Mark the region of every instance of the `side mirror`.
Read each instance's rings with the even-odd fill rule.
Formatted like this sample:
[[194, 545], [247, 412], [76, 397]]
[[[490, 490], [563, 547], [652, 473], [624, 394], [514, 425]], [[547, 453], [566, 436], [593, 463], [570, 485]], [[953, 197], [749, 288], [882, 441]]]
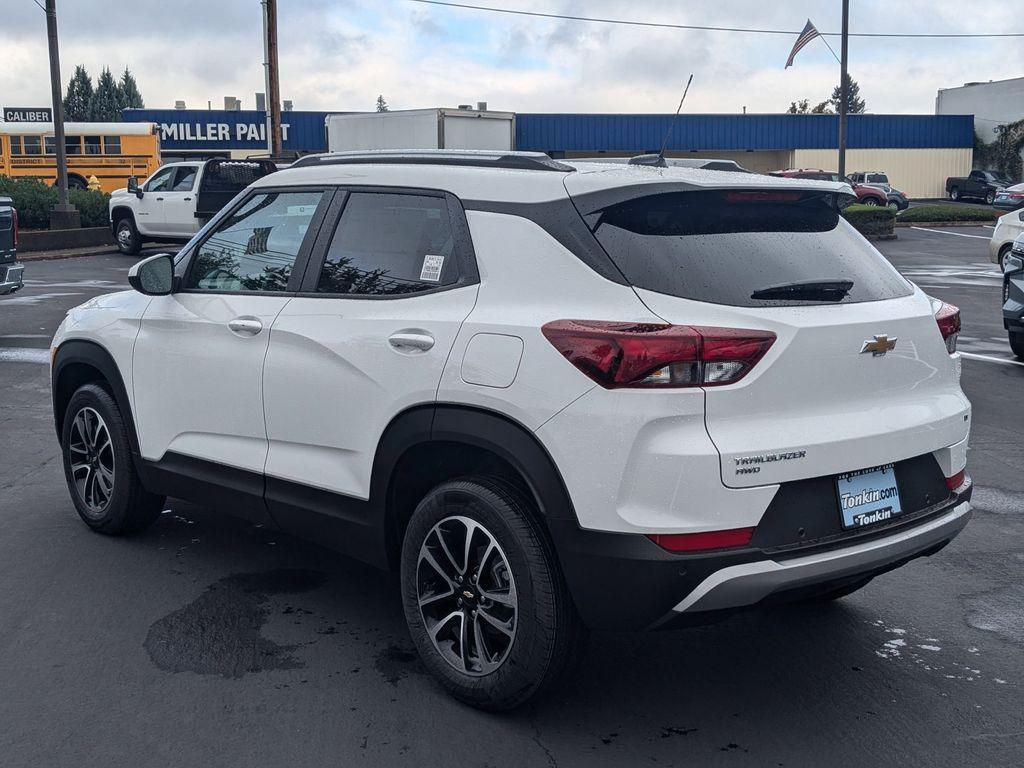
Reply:
[[138, 262], [129, 269], [128, 278], [129, 285], [135, 290], [145, 295], [156, 296], [171, 294], [174, 286], [174, 262], [171, 254], [164, 253], [152, 256]]
[[1024, 259], [1012, 253], [1004, 257], [1003, 264], [1003, 270], [1004, 274], [1009, 274], [1024, 269]]
[[143, 196], [143, 190], [139, 187], [137, 179], [133, 176], [128, 178], [127, 188], [128, 192], [135, 194], [136, 196], [140, 198]]

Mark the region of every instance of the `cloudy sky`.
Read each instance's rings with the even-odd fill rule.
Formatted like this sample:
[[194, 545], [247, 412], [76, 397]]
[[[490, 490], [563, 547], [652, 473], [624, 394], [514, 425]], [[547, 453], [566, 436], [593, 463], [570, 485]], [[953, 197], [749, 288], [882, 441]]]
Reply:
[[[279, 0], [282, 95], [301, 109], [370, 110], [381, 92], [393, 109], [446, 106], [486, 99], [491, 108], [519, 111], [672, 112], [689, 72], [696, 74], [686, 107], [690, 112], [781, 112], [795, 99], [824, 100], [838, 80], [838, 65], [821, 41], [812, 41], [789, 71], [782, 68], [795, 37], [667, 30], [529, 18], [423, 5], [405, 0]], [[261, 11], [259, 0], [57, 0], [63, 81], [80, 62], [94, 75], [105, 65], [117, 72], [127, 66], [135, 73], [148, 107], [171, 107], [177, 98], [196, 108], [222, 104], [223, 95], [234, 95], [252, 109], [254, 92], [263, 90]], [[914, 40], [851, 40], [851, 70], [872, 113], [932, 113], [937, 88], [1022, 75], [1019, 40]], [[647, 21], [799, 30], [809, 16], [823, 32], [840, 29], [840, 0], [627, 0], [474, 0], [479, 5]], [[851, 31], [976, 32], [1024, 31], [1024, 20], [1011, 3], [946, 0], [852, 0]], [[5, 0], [0, 29], [0, 105], [40, 107], [49, 103], [45, 18], [33, 0]]]

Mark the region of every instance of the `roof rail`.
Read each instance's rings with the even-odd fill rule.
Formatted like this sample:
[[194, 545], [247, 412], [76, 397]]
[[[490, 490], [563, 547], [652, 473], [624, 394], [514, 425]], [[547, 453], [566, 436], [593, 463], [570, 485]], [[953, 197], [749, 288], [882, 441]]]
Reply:
[[304, 156], [292, 164], [291, 168], [316, 166], [358, 164], [421, 164], [542, 171], [571, 172], [576, 171], [574, 167], [554, 160], [541, 152], [530, 152], [471, 150], [376, 150], [366, 151], [338, 152]]

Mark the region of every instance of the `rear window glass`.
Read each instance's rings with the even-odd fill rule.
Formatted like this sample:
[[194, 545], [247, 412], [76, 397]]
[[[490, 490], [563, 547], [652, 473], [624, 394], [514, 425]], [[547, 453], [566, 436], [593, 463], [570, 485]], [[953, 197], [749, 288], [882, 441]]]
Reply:
[[[736, 306], [771, 306], [873, 301], [909, 295], [913, 289], [885, 259], [839, 215], [830, 203], [830, 195], [795, 191], [773, 192], [743, 191], [690, 191], [662, 193], [634, 198], [607, 207], [586, 217], [598, 240], [633, 286], [692, 300]], [[763, 299], [766, 289], [814, 282], [851, 284], [841, 298], [833, 293], [827, 299], [810, 291]]]
[[252, 183], [272, 172], [273, 167], [265, 163], [242, 161], [226, 161], [222, 162], [212, 162], [207, 165], [202, 182], [202, 192], [236, 192], [248, 186]]

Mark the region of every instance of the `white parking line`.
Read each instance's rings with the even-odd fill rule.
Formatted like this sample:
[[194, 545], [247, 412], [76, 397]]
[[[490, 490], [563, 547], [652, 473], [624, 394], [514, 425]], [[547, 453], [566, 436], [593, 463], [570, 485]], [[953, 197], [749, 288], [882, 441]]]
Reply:
[[990, 362], [1020, 366], [1024, 366], [1024, 362], [1002, 358], [1000, 358], [968, 352], [960, 352], [962, 357]]
[[0, 362], [36, 363], [41, 364], [48, 364], [50, 359], [50, 349], [10, 347], [0, 347]]
[[950, 235], [972, 238], [983, 239], [989, 240], [990, 238], [986, 236], [945, 231], [938, 229], [933, 229], [915, 226], [911, 226], [910, 228], [915, 230]]

